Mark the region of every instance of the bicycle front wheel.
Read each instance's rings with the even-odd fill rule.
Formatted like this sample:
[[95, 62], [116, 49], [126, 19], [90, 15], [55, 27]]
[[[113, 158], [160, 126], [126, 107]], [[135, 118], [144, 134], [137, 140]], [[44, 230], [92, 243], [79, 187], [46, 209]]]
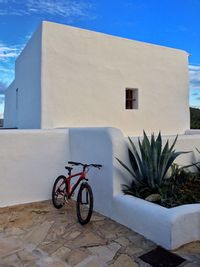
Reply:
[[82, 183], [82, 184], [80, 187], [77, 198], [77, 214], [78, 220], [81, 225], [87, 224], [90, 221], [93, 210], [93, 195], [92, 190], [89, 184], [87, 183]]
[[55, 208], [58, 209], [62, 208], [65, 203], [65, 200], [67, 196], [67, 185], [66, 181], [67, 179], [64, 175], [60, 175], [55, 181], [53, 186], [52, 193], [52, 202]]

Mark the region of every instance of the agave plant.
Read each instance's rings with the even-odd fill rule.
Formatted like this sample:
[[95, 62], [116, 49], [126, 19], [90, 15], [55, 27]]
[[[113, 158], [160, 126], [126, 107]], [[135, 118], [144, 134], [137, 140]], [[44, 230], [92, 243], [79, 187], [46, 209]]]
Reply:
[[139, 196], [146, 196], [149, 194], [158, 192], [160, 187], [162, 186], [166, 179], [168, 171], [175, 159], [180, 155], [187, 152], [177, 152], [174, 148], [178, 137], [177, 135], [171, 146], [169, 144], [169, 140], [165, 144], [163, 149], [162, 144], [162, 140], [160, 131], [156, 139], [153, 133], [149, 140], [147, 136], [144, 131], [143, 141], [138, 140], [139, 149], [137, 151], [136, 147], [129, 137], [130, 147], [132, 148], [128, 148], [128, 152], [131, 166], [133, 168], [130, 168], [126, 165], [119, 159], [117, 159], [120, 164], [130, 173], [132, 177], [132, 181], [130, 185], [123, 185], [123, 189], [124, 193]]

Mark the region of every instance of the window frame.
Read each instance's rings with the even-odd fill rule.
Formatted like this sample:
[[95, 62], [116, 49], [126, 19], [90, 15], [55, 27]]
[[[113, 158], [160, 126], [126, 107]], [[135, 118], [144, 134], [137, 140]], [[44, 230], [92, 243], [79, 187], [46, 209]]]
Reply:
[[127, 110], [138, 109], [138, 88], [127, 88], [129, 87], [125, 88], [125, 109]]

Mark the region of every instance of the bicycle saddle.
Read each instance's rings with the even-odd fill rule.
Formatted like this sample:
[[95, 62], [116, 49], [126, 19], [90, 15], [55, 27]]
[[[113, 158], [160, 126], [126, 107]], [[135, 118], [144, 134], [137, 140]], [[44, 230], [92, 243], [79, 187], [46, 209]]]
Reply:
[[74, 168], [67, 166], [65, 166], [65, 170], [66, 168], [69, 172], [70, 171]]

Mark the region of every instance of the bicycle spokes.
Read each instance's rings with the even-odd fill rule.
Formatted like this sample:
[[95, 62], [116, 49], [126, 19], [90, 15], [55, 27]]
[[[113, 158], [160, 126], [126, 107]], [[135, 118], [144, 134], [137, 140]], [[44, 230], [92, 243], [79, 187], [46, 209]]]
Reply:
[[55, 208], [59, 209], [65, 204], [67, 197], [67, 186], [65, 182], [66, 178], [63, 176], [59, 176], [56, 180], [53, 187], [52, 194], [52, 198], [53, 204]]
[[65, 191], [63, 190], [61, 190], [61, 188], [58, 188], [56, 192], [57, 197], [58, 195], [65, 196], [66, 191], [65, 193], [66, 189]]

